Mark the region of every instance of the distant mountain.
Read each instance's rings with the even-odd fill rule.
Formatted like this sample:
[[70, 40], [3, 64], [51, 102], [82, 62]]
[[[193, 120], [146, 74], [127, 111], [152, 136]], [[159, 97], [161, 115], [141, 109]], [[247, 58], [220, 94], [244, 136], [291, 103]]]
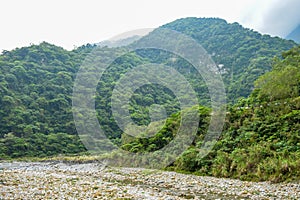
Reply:
[[111, 48], [116, 47], [120, 47], [129, 45], [138, 40], [149, 33], [150, 32], [154, 30], [153, 28], [142, 28], [144, 29], [139, 29], [131, 31], [125, 32], [114, 37], [108, 40], [104, 40], [95, 45], [97, 45], [101, 47], [109, 47]]
[[96, 44], [97, 45], [100, 47], [104, 47], [106, 46], [112, 48], [125, 46], [129, 45], [135, 41], [141, 38], [143, 36], [133, 35], [135, 36], [131, 36], [127, 38], [116, 40], [106, 40]]
[[300, 25], [297, 25], [299, 26], [295, 28], [292, 32], [287, 35], [289, 36], [286, 36], [286, 39], [293, 40], [299, 44], [300, 44]]

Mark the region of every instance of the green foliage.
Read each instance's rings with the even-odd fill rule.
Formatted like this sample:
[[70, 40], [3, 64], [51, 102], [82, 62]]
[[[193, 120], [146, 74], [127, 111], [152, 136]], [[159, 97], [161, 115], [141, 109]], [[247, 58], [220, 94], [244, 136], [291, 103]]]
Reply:
[[[132, 152], [150, 152], [158, 150], [162, 148], [168, 144], [176, 135], [181, 125], [181, 113], [177, 113], [170, 116], [166, 121], [163, 127], [156, 133], [151, 133], [151, 126], [158, 126], [159, 121], [149, 125], [150, 129], [148, 129], [145, 133], [141, 133], [146, 137], [135, 138], [126, 134], [122, 134], [122, 149]], [[198, 131], [197, 133], [198, 137], [197, 139], [201, 138], [207, 129], [207, 123], [209, 116], [209, 109], [205, 107], [200, 107], [196, 109], [198, 109], [199, 113], [199, 118], [200, 118]]]
[[220, 177], [225, 177], [236, 178], [244, 180], [261, 181], [269, 180], [274, 182], [299, 180], [300, 176], [299, 170], [297, 170], [300, 166], [300, 122], [300, 114], [299, 110], [300, 108], [295, 99], [287, 99], [270, 103], [263, 102], [259, 105], [247, 104], [249, 99], [245, 99], [234, 106], [229, 108], [229, 112], [226, 119], [226, 124], [222, 136], [208, 155], [203, 158], [199, 158], [201, 154], [200, 148], [201, 142], [195, 144], [189, 149], [184, 152], [170, 168], [180, 171], [188, 171], [203, 175], [210, 175]]
[[82, 54], [68, 51], [50, 44], [44, 42], [39, 45], [33, 45], [29, 47], [20, 48], [9, 52], [5, 50], [0, 57], [0, 103], [1, 107], [0, 114], [0, 154], [4, 157], [42, 156], [53, 155], [61, 153], [77, 153], [85, 150], [76, 134], [71, 108], [71, 99], [73, 82], [75, 77], [75, 73], [79, 67], [82, 59]]
[[1, 158], [7, 158], [30, 157], [40, 157], [51, 156], [61, 154], [76, 154], [85, 151], [85, 147], [82, 145], [80, 140], [78, 136], [66, 134], [67, 133], [61, 133], [51, 134], [47, 135], [39, 133], [33, 134], [28, 137], [17, 137], [11, 133], [7, 133], [3, 138], [0, 138], [0, 152]]
[[[279, 83], [287, 91], [296, 90], [292, 88], [299, 88], [300, 82], [299, 76], [299, 47], [284, 53], [284, 60], [277, 60], [274, 64], [273, 70], [259, 78], [258, 83], [265, 81], [264, 85], [254, 91], [249, 98], [242, 98], [234, 105], [229, 107], [224, 130], [222, 136], [213, 149], [206, 157], [200, 159], [198, 158], [201, 154], [197, 152], [197, 145], [192, 147], [181, 155], [172, 167], [176, 170], [190, 171], [204, 175], [211, 175], [219, 177], [225, 177], [238, 178], [243, 180], [262, 181], [269, 180], [275, 182], [299, 180], [300, 176], [299, 170], [300, 166], [300, 100], [299, 93], [287, 93], [277, 86]], [[298, 68], [290, 74], [287, 70]]]
[[287, 52], [283, 53], [284, 60], [275, 59], [273, 69], [272, 71], [265, 74], [258, 79], [255, 83], [256, 87], [260, 89], [258, 95], [260, 99], [265, 99], [271, 101], [295, 97], [299, 96], [300, 92], [300, 58], [299, 54], [300, 50], [300, 46], [295, 48], [294, 48]]

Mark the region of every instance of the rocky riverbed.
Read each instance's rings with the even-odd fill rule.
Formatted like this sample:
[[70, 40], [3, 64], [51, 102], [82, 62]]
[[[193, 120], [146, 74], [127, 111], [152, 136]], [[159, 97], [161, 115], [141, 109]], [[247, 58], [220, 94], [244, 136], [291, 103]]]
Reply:
[[188, 175], [178, 173], [155, 170], [130, 168], [119, 168], [105, 167], [98, 163], [75, 164], [56, 162], [14, 162], [12, 163], [0, 163], [0, 199], [104, 199], [152, 199], [156, 200], [197, 199], [300, 199], [300, 183], [288, 183], [272, 184], [268, 182], [255, 183], [229, 179]]

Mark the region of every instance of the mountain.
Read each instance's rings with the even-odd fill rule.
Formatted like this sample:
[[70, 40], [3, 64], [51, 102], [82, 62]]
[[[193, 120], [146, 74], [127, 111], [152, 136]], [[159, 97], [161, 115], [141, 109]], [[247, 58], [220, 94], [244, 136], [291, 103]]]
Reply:
[[149, 32], [153, 31], [153, 28], [146, 28], [142, 29], [139, 29], [123, 33], [116, 36], [108, 40], [105, 40], [95, 44], [101, 47], [105, 47], [106, 46], [111, 48], [114, 47], [123, 47], [131, 44], [136, 41], [140, 39], [144, 36], [148, 34]]
[[[209, 106], [209, 92], [200, 75], [196, 73], [188, 62], [167, 52], [156, 50], [141, 50], [123, 55], [125, 48], [113, 48], [103, 47], [99, 48], [95, 45], [85, 45], [72, 51], [68, 51], [48, 43], [44, 42], [38, 45], [20, 48], [10, 51], [4, 51], [0, 56], [0, 158], [13, 158], [25, 156], [47, 156], [61, 154], [83, 153], [85, 149], [77, 135], [72, 110], [72, 96], [74, 81], [78, 71], [86, 58], [90, 59], [92, 54], [100, 57], [111, 58], [115, 55], [121, 55], [106, 70], [98, 84], [95, 97], [97, 117], [107, 136], [117, 145], [123, 145], [125, 137], [112, 114], [111, 105], [112, 92], [118, 81], [125, 73], [139, 65], [153, 63], [160, 63], [169, 65], [178, 71], [190, 81], [197, 94], [199, 101], [202, 105]], [[296, 43], [276, 37], [272, 37], [247, 29], [236, 23], [230, 24], [224, 20], [215, 18], [187, 18], [174, 21], [161, 27], [171, 29], [189, 35], [205, 48], [217, 65], [223, 68], [222, 76], [227, 90], [228, 102], [237, 102], [239, 97], [247, 97], [254, 87], [254, 81], [271, 69], [274, 55], [281, 59], [281, 53], [293, 47]], [[154, 104], [163, 105], [166, 110], [166, 114], [170, 121], [178, 116], [180, 105], [179, 101], [170, 89], [160, 85], [146, 85], [136, 90], [130, 101], [130, 116], [136, 124], [148, 126], [151, 121], [149, 107]], [[136, 42], [147, 40], [146, 35]], [[166, 128], [165, 134], [171, 134]], [[160, 138], [168, 138], [162, 134]]]
[[113, 48], [111, 47], [119, 47], [126, 46], [131, 44], [135, 41], [140, 39], [143, 36], [133, 35], [135, 36], [131, 36], [123, 39], [115, 40], [106, 40], [96, 44], [97, 46], [101, 47], [105, 47], [105, 46]]
[[[231, 103], [237, 102], [239, 98], [248, 96], [254, 88], [254, 82], [258, 77], [271, 69], [271, 65], [275, 56], [281, 57], [282, 52], [288, 50], [297, 45], [292, 41], [285, 40], [278, 37], [272, 37], [268, 35], [261, 35], [260, 33], [244, 28], [237, 23], [229, 24], [224, 20], [216, 18], [187, 18], [177, 20], [158, 28], [158, 30], [166, 28], [180, 32], [189, 36], [201, 45], [208, 53], [222, 72], [222, 76], [227, 92], [227, 100]], [[143, 49], [124, 57], [124, 59], [119, 59], [117, 69], [113, 70], [111, 74], [104, 74], [105, 83], [100, 82], [96, 100], [96, 107], [101, 115], [98, 119], [100, 123], [104, 128], [107, 135], [120, 145], [123, 132], [114, 121], [114, 117], [109, 109], [111, 105], [111, 93], [117, 82], [120, 76], [118, 73], [124, 73], [140, 64], [153, 63], [162, 64], [174, 68], [190, 82], [197, 95], [200, 105], [210, 106], [210, 96], [208, 88], [201, 75], [193, 67], [189, 62], [169, 52], [157, 49]], [[168, 116], [180, 110], [180, 104], [178, 100], [171, 91], [164, 87], [151, 85], [153, 86], [145, 86], [138, 90], [131, 100], [132, 101], [131, 116], [135, 123], [146, 126], [150, 123], [149, 108], [153, 103], [165, 106]], [[138, 45], [148, 41], [152, 37], [164, 38], [164, 35], [157, 35], [155, 30], [136, 42]], [[109, 88], [107, 91], [103, 88]], [[136, 45], [134, 42], [132, 46]]]
[[300, 25], [297, 26], [299, 27], [297, 27], [290, 33], [286, 36], [286, 39], [291, 40], [293, 40], [299, 44], [300, 42]]
[[240, 97], [245, 97], [249, 95], [253, 88], [253, 83], [258, 77], [271, 69], [272, 60], [274, 56], [281, 57], [281, 53], [297, 45], [295, 42], [282, 39], [278, 37], [272, 37], [268, 35], [263, 35], [255, 31], [243, 27], [237, 23], [228, 24], [225, 20], [217, 18], [183, 18], [162, 26], [162, 28], [168, 28], [188, 35], [196, 40], [211, 56], [217, 66], [223, 66], [223, 70], [227, 73], [223, 73], [223, 79], [226, 85], [228, 100], [234, 102]]

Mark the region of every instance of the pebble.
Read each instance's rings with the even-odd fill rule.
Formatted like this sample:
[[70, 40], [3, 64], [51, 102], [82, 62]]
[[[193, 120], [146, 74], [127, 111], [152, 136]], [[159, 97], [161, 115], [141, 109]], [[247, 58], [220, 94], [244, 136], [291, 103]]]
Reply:
[[75, 164], [71, 164], [56, 162], [16, 162], [12, 163], [0, 163], [0, 199], [105, 199], [147, 199], [151, 200], [164, 199], [174, 200], [185, 199], [279, 199], [300, 199], [300, 183], [285, 183], [273, 184], [269, 182], [248, 182], [231, 179], [217, 178], [205, 176], [188, 175], [179, 173], [155, 170], [136, 168], [120, 168], [104, 167], [97, 163]]

